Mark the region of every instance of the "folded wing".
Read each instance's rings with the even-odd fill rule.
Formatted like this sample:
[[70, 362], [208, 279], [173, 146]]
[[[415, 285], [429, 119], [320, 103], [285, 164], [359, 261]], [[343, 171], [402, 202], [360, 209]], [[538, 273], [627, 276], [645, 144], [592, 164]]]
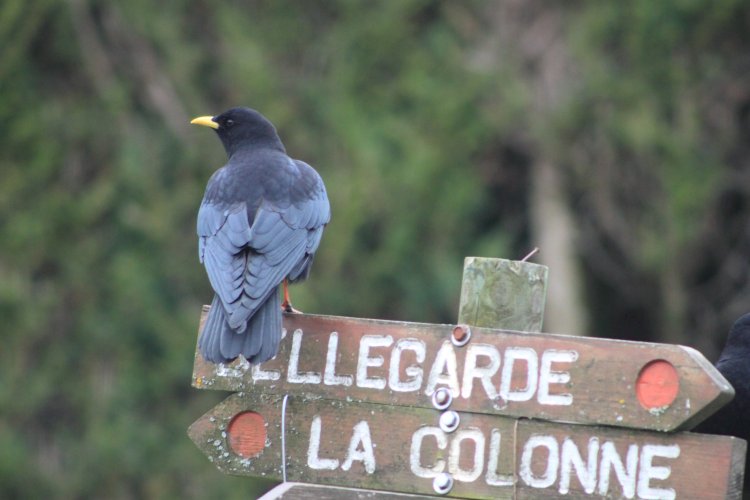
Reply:
[[[323, 183], [317, 173], [309, 166], [302, 164], [300, 168], [304, 189], [292, 190], [288, 202], [274, 202], [263, 200], [255, 212], [251, 215], [245, 202], [226, 204], [215, 201], [203, 201], [198, 216], [199, 255], [224, 312], [227, 325], [237, 334], [245, 332], [248, 322], [264, 304], [286, 277], [294, 281], [306, 277], [315, 251], [319, 245], [323, 229], [330, 219], [330, 208]], [[252, 346], [256, 352], [242, 352], [249, 360], [262, 347], [253, 342]], [[222, 344], [241, 345], [237, 342], [222, 340]]]

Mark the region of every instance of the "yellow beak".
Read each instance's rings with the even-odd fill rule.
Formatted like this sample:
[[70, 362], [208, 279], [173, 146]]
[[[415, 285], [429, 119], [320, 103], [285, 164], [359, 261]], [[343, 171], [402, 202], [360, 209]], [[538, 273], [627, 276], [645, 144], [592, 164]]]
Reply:
[[219, 129], [219, 124], [213, 120], [213, 116], [201, 116], [193, 119], [190, 123], [193, 124], [205, 126], [215, 129]]

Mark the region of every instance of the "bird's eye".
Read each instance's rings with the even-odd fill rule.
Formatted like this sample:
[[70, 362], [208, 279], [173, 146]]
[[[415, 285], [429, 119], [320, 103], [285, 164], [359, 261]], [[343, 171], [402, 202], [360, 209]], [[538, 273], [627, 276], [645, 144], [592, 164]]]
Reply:
[[226, 127], [230, 127], [234, 125], [234, 121], [232, 119], [228, 119], [225, 121], [225, 125]]

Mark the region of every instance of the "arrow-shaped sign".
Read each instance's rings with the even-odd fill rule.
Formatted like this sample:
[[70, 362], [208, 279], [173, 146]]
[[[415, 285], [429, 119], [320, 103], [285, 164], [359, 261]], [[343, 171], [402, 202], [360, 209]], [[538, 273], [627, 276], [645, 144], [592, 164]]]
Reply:
[[740, 498], [746, 442], [737, 438], [689, 433], [671, 434], [613, 428], [560, 424], [471, 413], [440, 412], [433, 410], [288, 396], [286, 404], [282, 395], [237, 393], [225, 400], [191, 426], [189, 436], [220, 470], [233, 474], [282, 479], [284, 455], [287, 480], [424, 494], [438, 493], [465, 498], [546, 498], [569, 494], [574, 496], [595, 495], [611, 498]]
[[226, 365], [212, 365], [196, 353], [192, 385], [198, 388], [256, 392], [267, 394], [309, 394], [328, 399], [432, 408], [435, 390], [444, 386], [451, 390], [454, 410], [537, 419], [669, 431], [693, 427], [731, 399], [734, 390], [714, 367], [695, 349], [674, 345], [545, 334], [522, 333], [481, 328], [294, 314], [284, 316], [285, 336], [275, 359], [254, 368], [242, 360]]

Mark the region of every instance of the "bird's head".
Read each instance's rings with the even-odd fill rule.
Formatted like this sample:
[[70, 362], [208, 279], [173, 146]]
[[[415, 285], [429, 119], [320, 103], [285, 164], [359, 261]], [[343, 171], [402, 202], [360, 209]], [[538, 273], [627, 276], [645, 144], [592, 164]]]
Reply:
[[260, 113], [250, 108], [237, 107], [228, 110], [216, 116], [203, 116], [193, 119], [191, 123], [212, 128], [216, 131], [224, 146], [227, 153], [230, 157], [236, 152], [245, 148], [269, 147], [284, 151], [284, 147], [280, 140], [273, 124]]

